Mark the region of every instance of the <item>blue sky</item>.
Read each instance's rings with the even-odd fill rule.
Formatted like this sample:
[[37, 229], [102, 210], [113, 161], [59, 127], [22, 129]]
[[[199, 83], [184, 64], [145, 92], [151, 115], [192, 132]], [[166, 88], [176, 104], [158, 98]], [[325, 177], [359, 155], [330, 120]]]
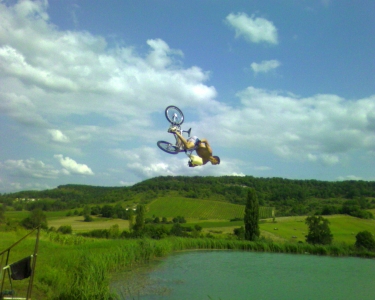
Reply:
[[[352, 1], [346, 0], [305, 1], [301, 0], [269, 1], [204, 0], [106, 1], [55, 0], [51, 1], [18, 1], [0, 0], [0, 193], [32, 189], [47, 189], [69, 183], [109, 186], [130, 185], [148, 178], [163, 175], [219, 176], [227, 175], [327, 180], [375, 180], [375, 12], [375, 3], [371, 0]], [[221, 157], [221, 165], [188, 168], [186, 155], [167, 155], [156, 147], [157, 140], [172, 140], [163, 111], [169, 105], [177, 105], [185, 114], [184, 128], [192, 127], [192, 134], [209, 140], [215, 154]]]

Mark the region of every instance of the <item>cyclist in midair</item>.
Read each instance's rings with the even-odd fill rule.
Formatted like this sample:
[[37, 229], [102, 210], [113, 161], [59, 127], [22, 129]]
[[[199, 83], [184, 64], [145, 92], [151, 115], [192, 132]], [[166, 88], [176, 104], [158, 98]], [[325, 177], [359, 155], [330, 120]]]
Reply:
[[212, 165], [220, 164], [220, 157], [211, 155], [213, 152], [206, 138], [201, 140], [194, 136], [185, 139], [179, 131], [177, 127], [173, 127], [168, 130], [168, 132], [176, 134], [181, 142], [182, 142], [186, 150], [195, 149], [198, 156], [190, 155], [189, 167], [194, 167], [204, 165], [208, 162], [211, 162]]

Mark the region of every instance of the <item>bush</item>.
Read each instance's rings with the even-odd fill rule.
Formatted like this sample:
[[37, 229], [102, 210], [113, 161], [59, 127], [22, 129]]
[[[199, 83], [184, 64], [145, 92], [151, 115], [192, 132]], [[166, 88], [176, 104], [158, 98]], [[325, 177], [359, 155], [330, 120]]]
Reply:
[[29, 216], [21, 221], [21, 225], [27, 229], [33, 229], [39, 226], [41, 226], [42, 229], [48, 229], [47, 217], [46, 216], [41, 209], [36, 209], [31, 212], [30, 216]]
[[63, 225], [59, 227], [57, 231], [62, 233], [65, 234], [71, 234], [72, 232], [72, 227], [69, 225]]
[[245, 230], [243, 226], [239, 227], [241, 228], [236, 228], [233, 230], [235, 237], [236, 235], [239, 240], [243, 240], [245, 235]]
[[339, 213], [339, 209], [336, 206], [332, 205], [325, 205], [322, 209], [321, 215], [330, 215], [337, 214]]
[[93, 217], [92, 217], [89, 215], [85, 215], [84, 218], [84, 222], [92, 222], [93, 221]]
[[358, 248], [364, 248], [368, 250], [375, 250], [375, 241], [373, 235], [368, 231], [361, 231], [363, 232], [359, 232], [356, 236], [356, 241], [355, 246]]
[[237, 218], [234, 218], [230, 219], [230, 222], [241, 221], [243, 221], [243, 218], [235, 217]]
[[186, 223], [186, 221], [184, 217], [182, 216], [178, 216], [172, 219], [173, 223]]

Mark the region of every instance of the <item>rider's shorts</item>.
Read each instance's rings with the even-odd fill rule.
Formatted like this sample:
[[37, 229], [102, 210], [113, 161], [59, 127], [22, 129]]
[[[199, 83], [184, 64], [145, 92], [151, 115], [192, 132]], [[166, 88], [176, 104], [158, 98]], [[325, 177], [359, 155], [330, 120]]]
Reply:
[[200, 142], [199, 138], [196, 136], [192, 136], [193, 137], [189, 137], [187, 140], [188, 143], [192, 143], [190, 142], [194, 143], [194, 147], [198, 147], [198, 145]]

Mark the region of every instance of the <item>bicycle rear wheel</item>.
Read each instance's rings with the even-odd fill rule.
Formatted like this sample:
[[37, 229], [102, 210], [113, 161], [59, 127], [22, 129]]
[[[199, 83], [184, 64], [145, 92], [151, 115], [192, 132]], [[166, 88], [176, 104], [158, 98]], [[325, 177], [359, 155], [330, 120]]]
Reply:
[[174, 106], [168, 106], [165, 110], [165, 115], [168, 121], [173, 124], [176, 125], [181, 125], [184, 121], [184, 116], [182, 112], [178, 107]]
[[178, 154], [180, 151], [180, 149], [174, 145], [168, 142], [164, 141], [159, 141], [158, 140], [157, 145], [161, 150], [170, 154]]

